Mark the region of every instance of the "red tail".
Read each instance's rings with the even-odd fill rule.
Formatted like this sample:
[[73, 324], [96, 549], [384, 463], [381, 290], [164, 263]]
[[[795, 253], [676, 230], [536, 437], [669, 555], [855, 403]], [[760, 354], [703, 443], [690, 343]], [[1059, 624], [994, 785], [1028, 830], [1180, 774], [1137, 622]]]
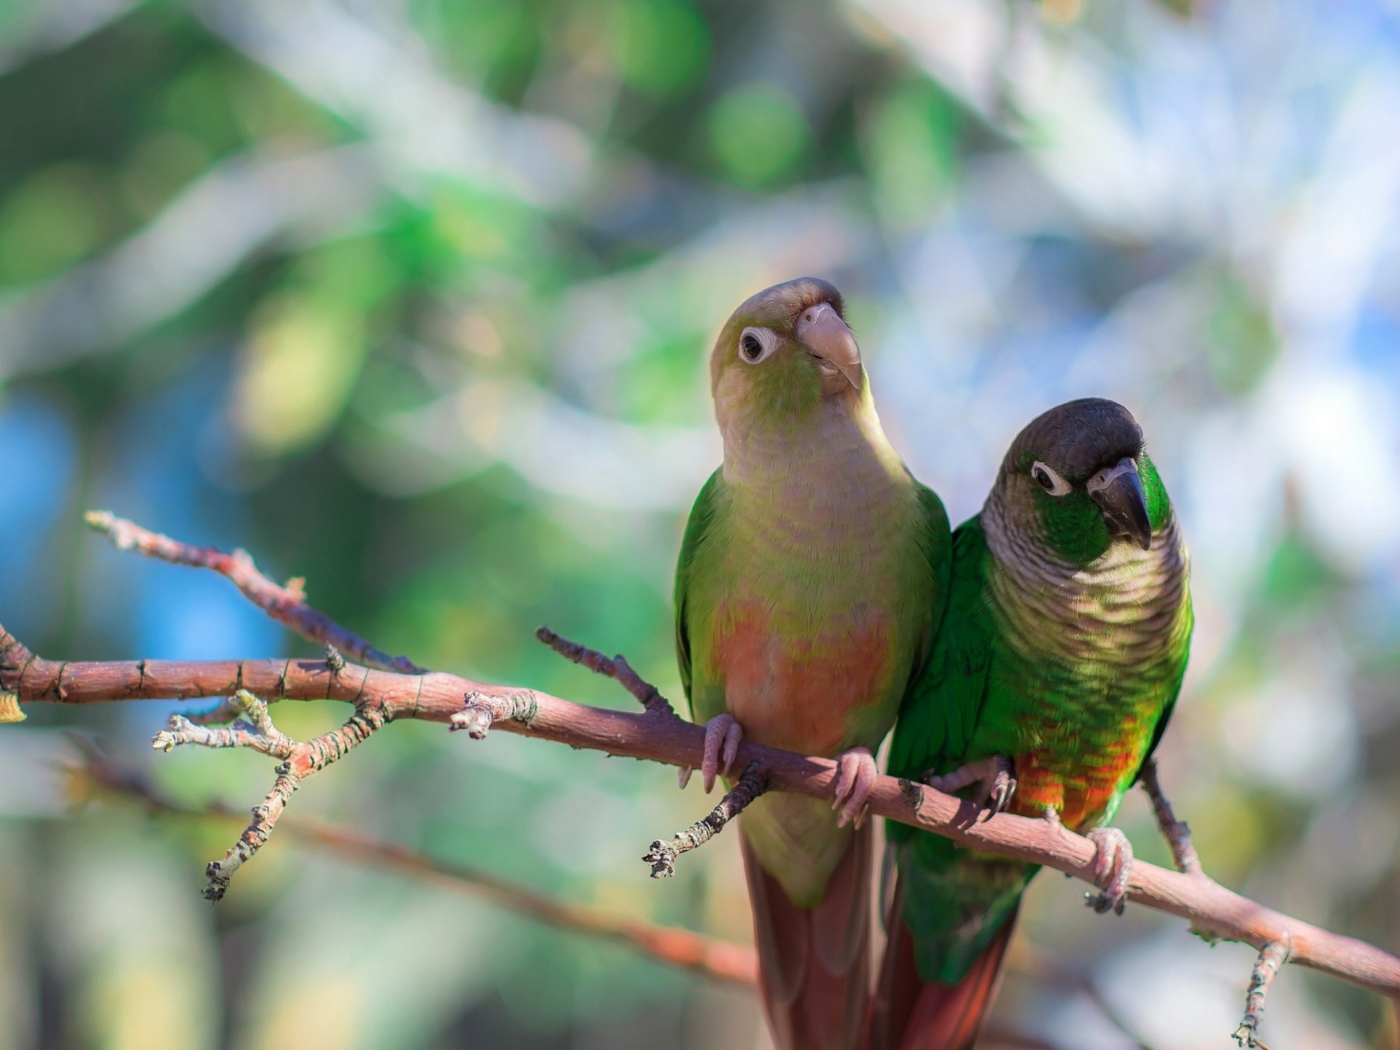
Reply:
[[780, 884], [762, 869], [740, 834], [759, 956], [761, 994], [776, 1050], [855, 1050], [860, 1045], [869, 999], [869, 920], [872, 862], [872, 827], [870, 821], [855, 834], [851, 847], [830, 878], [823, 901], [810, 911], [793, 905]]
[[972, 1050], [998, 989], [1004, 956], [1014, 929], [1017, 914], [1013, 911], [993, 941], [980, 954], [957, 985], [923, 981], [916, 970], [913, 938], [901, 917], [898, 888], [889, 916], [890, 938], [883, 960], [872, 1014], [870, 1048], [874, 1050]]

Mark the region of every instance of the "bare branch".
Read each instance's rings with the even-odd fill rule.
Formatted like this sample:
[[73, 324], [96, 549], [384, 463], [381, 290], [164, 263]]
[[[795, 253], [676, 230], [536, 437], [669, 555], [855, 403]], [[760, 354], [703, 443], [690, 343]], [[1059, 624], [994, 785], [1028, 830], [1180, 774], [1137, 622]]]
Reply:
[[674, 876], [676, 861], [679, 855], [698, 848], [722, 830], [728, 822], [735, 818], [755, 799], [768, 789], [768, 780], [757, 761], [752, 761], [739, 780], [706, 817], [679, 833], [668, 842], [654, 840], [649, 851], [642, 859], [650, 864], [652, 879]]
[[621, 654], [610, 659], [597, 651], [563, 638], [546, 626], [540, 626], [535, 632], [536, 638], [564, 657], [597, 673], [615, 679], [635, 697], [647, 711], [659, 711], [671, 715], [675, 714], [672, 705], [655, 687], [641, 678], [630, 666]]
[[[559, 900], [474, 868], [446, 862], [397, 844], [301, 818], [287, 817], [280, 823], [281, 833], [356, 863], [381, 868], [408, 877], [464, 892], [556, 927], [620, 943], [660, 961], [714, 979], [746, 987], [755, 986], [757, 979], [757, 957], [753, 949], [682, 929], [658, 926], [609, 910]], [[85, 760], [74, 772], [78, 791], [89, 786], [110, 794], [141, 801], [151, 812], [190, 819], [233, 821], [242, 819], [239, 813], [220, 803], [201, 808], [184, 807], [158, 794], [141, 773], [111, 761], [80, 738], [76, 738]]]
[[276, 584], [257, 569], [250, 555], [240, 548], [228, 554], [215, 548], [189, 545], [143, 528], [108, 511], [90, 511], [85, 516], [86, 523], [96, 531], [104, 533], [119, 550], [130, 550], [174, 564], [211, 569], [232, 581], [247, 598], [273, 618], [303, 637], [348, 652], [361, 664], [408, 674], [418, 674], [424, 671], [404, 656], [392, 656], [374, 647], [305, 603], [304, 579], [294, 578], [284, 586]]
[[1170, 803], [1160, 785], [1156, 760], [1154, 756], [1144, 763], [1139, 782], [1151, 800], [1158, 826], [1171, 848], [1177, 869], [1186, 875], [1204, 875], [1201, 863], [1191, 842], [1190, 828], [1186, 823], [1177, 820]]
[[[252, 601], [297, 631], [328, 646], [324, 660], [72, 663], [42, 661], [0, 627], [0, 695], [12, 692], [20, 704], [39, 702], [80, 703], [160, 698], [237, 697], [241, 690], [266, 699], [340, 699], [356, 704], [357, 714], [343, 728], [306, 744], [293, 744], [292, 755], [278, 769], [279, 781], [225, 862], [228, 875], [264, 841], [298, 779], [328, 764], [388, 721], [404, 717], [446, 722], [480, 739], [494, 723], [507, 730], [585, 748], [688, 767], [701, 763], [705, 730], [676, 717], [668, 702], [620, 657], [610, 659], [542, 628], [537, 636], [567, 657], [619, 680], [647, 709], [640, 715], [587, 707], [534, 691], [520, 691], [440, 673], [420, 672], [405, 658], [390, 658], [305, 605], [298, 580], [282, 589], [257, 573], [247, 555], [185, 546], [104, 513], [89, 518], [120, 545], [176, 562], [213, 568], [234, 580]], [[1136, 902], [1188, 919], [1193, 931], [1209, 938], [1244, 941], [1264, 950], [1250, 994], [1256, 1022], [1271, 973], [1284, 961], [1295, 961], [1392, 997], [1400, 997], [1400, 958], [1360, 941], [1324, 931], [1240, 897], [1199, 872], [1185, 827], [1176, 822], [1150, 767], [1145, 779], [1183, 874], [1140, 862], [1133, 866], [1127, 894]], [[869, 812], [947, 837], [962, 845], [1050, 867], [1093, 883], [1097, 849], [1093, 843], [1051, 822], [1002, 813], [983, 823], [967, 819], [968, 803], [912, 781], [878, 776], [868, 798]], [[765, 787], [830, 800], [838, 777], [837, 763], [743, 741], [737, 757], [751, 774], [761, 769]], [[172, 742], [211, 743], [228, 739], [201, 726], [238, 712], [227, 702], [195, 719], [176, 722]], [[714, 813], [684, 834], [696, 843], [709, 837], [758, 792], [749, 789], [723, 801]], [[234, 702], [253, 718], [249, 737], [236, 743], [272, 752], [284, 746], [270, 725], [241, 697]], [[379, 665], [414, 668], [413, 673], [395, 673], [347, 664], [332, 642]], [[661, 854], [684, 852], [673, 844], [654, 844]], [[211, 864], [211, 890], [226, 868]], [[1276, 962], [1275, 943], [1289, 946]]]
[[1269, 987], [1280, 969], [1290, 959], [1290, 948], [1287, 940], [1269, 941], [1262, 947], [1253, 969], [1246, 999], [1246, 1009], [1241, 1024], [1232, 1036], [1240, 1047], [1249, 1050], [1270, 1050], [1258, 1037], [1258, 1028], [1262, 1020]]
[[505, 720], [514, 721], [527, 727], [538, 712], [538, 706], [531, 691], [524, 691], [504, 696], [491, 696], [477, 689], [465, 695], [463, 709], [452, 715], [449, 721], [449, 731], [466, 731], [472, 740], [483, 740], [494, 722]]
[[[304, 743], [293, 740], [275, 728], [266, 703], [245, 689], [237, 689], [230, 701], [202, 714], [200, 724], [177, 714], [170, 716], [167, 727], [155, 736], [152, 747], [167, 753], [179, 745], [194, 745], [214, 748], [245, 747], [284, 761], [278, 766], [273, 787], [261, 803], [252, 809], [252, 821], [222, 859], [210, 862], [205, 872], [209, 880], [203, 895], [215, 903], [223, 897], [234, 874], [266, 843], [291, 797], [306, 778], [328, 767], [383, 726], [387, 720], [382, 706], [372, 699], [356, 700], [356, 713], [341, 727]], [[229, 725], [210, 728], [208, 724], [231, 715], [239, 717]]]
[[[349, 665], [333, 675], [324, 660], [67, 662], [43, 661], [0, 627], [0, 691], [15, 691], [22, 705], [37, 702], [86, 703], [150, 699], [184, 699], [233, 695], [240, 687], [266, 699], [363, 699], [381, 706], [386, 720], [411, 718], [448, 723], [470, 693], [509, 698], [520, 691], [443, 673], [404, 675]], [[1129, 891], [1132, 901], [1188, 919], [1195, 927], [1217, 937], [1263, 946], [1271, 941], [1292, 941], [1291, 960], [1388, 996], [1400, 997], [1400, 958], [1358, 940], [1326, 931], [1241, 897], [1204, 876], [1192, 877], [1140, 861], [1134, 864]], [[967, 821], [967, 802], [913, 782], [879, 775], [868, 799], [871, 813], [947, 837], [963, 845], [1054, 868], [1092, 884], [1096, 848], [1089, 840], [1043, 820], [1002, 813], [985, 822]], [[705, 730], [682, 720], [589, 707], [531, 690], [537, 711], [527, 726], [513, 719], [498, 723], [506, 731], [586, 748], [674, 765], [700, 766]], [[756, 760], [770, 777], [770, 788], [830, 801], [838, 774], [836, 761], [807, 757], [745, 740], [737, 760], [747, 765]]]

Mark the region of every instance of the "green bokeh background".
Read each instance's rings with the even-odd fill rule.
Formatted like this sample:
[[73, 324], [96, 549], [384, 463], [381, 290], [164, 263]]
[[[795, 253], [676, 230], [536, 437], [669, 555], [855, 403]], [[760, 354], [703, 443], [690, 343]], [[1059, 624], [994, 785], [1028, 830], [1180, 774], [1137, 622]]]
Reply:
[[[676, 698], [669, 582], [688, 502], [718, 458], [704, 357], [728, 310], [758, 287], [811, 271], [845, 290], [886, 425], [915, 473], [941, 491], [956, 521], [975, 511], [1010, 437], [1043, 407], [1085, 393], [1121, 398], [1142, 420], [1193, 547], [1199, 627], [1188, 687], [1163, 749], [1164, 775], [1211, 874], [1270, 904], [1394, 949], [1400, 947], [1400, 709], [1400, 244], [1393, 207], [1400, 198], [1400, 33], [1393, 4], [1222, 1], [1188, 17], [1147, 0], [1035, 4], [994, 0], [760, 0], [213, 0], [193, 4], [11, 0], [0, 15], [0, 623], [45, 657], [70, 659], [259, 657], [313, 652], [251, 609], [225, 581], [117, 553], [81, 527], [81, 511], [101, 506], [188, 541], [247, 548], [274, 578], [305, 577], [311, 602], [379, 646], [431, 667], [625, 708], [631, 699], [534, 642], [538, 623], [628, 659]], [[0, 1049], [757, 1048], [766, 1045], [754, 997], [438, 889], [354, 867], [275, 838], [214, 908], [199, 897], [204, 862], [228, 848], [230, 830], [155, 818], [120, 802], [73, 804], [56, 769], [82, 733], [183, 801], [252, 805], [271, 784], [271, 763], [244, 753], [151, 754], [147, 742], [176, 704], [41, 709], [0, 732]], [[697, 785], [677, 793], [672, 770], [495, 734], [476, 744], [431, 725], [395, 725], [297, 793], [293, 808], [562, 896], [743, 942], [749, 919], [732, 835], [685, 859], [674, 881], [649, 881], [641, 852], [709, 808]], [[1071, 981], [1084, 974], [1149, 1046], [1226, 1047], [1252, 959], [1242, 946], [1205, 947], [1171, 920], [1133, 907], [1121, 921], [1088, 914], [1078, 885], [1046, 877], [1033, 888], [989, 1045], [1134, 1046]], [[1288, 972], [1275, 991], [1265, 1032], [1276, 1047], [1395, 1047], [1378, 1000], [1335, 982]], [[273, 716], [293, 736], [320, 732], [345, 714], [333, 704], [281, 704]], [[1167, 861], [1139, 799], [1120, 818], [1144, 858]]]

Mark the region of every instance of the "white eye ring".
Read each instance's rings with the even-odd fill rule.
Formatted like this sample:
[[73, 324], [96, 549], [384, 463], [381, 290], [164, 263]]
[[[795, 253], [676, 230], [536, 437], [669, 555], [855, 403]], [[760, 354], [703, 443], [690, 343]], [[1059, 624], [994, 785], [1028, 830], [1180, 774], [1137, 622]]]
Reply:
[[1030, 474], [1033, 480], [1052, 496], [1061, 497], [1068, 494], [1073, 487], [1052, 468], [1040, 461], [1035, 461], [1031, 467]]
[[765, 327], [751, 326], [744, 329], [739, 338], [738, 357], [747, 364], [756, 364], [762, 362], [776, 350], [779, 340], [777, 334]]

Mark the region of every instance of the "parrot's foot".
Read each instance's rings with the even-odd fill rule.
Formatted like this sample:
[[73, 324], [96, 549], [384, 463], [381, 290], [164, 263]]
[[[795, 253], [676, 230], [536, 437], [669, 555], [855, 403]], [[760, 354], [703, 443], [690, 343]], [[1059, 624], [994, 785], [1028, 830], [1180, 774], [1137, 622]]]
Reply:
[[839, 827], [853, 822], [856, 828], [860, 828], [867, 817], [866, 801], [879, 773], [872, 753], [866, 747], [855, 747], [837, 755], [838, 772], [832, 809], [842, 808], [838, 822]]
[[972, 784], [978, 785], [974, 800], [978, 806], [987, 808], [984, 819], [989, 819], [1006, 808], [1014, 795], [1017, 785], [1011, 760], [1005, 756], [998, 755], [965, 765], [943, 776], [925, 776], [922, 782], [940, 791], [951, 793]]
[[1151, 800], [1158, 826], [1171, 849], [1177, 869], [1186, 874], [1196, 876], [1203, 875], [1201, 863], [1191, 842], [1190, 827], [1185, 823], [1176, 819], [1171, 805], [1161, 788], [1155, 758], [1150, 758], [1144, 762], [1139, 782]]
[[[743, 735], [742, 727], [729, 713], [721, 713], [708, 721], [705, 726], [704, 754], [701, 768], [705, 793], [711, 793], [717, 775], [730, 775]], [[679, 771], [679, 786], [684, 789], [688, 782], [693, 768], [684, 765]]]
[[1108, 827], [1092, 829], [1086, 835], [1097, 847], [1094, 863], [1094, 881], [1103, 892], [1097, 895], [1086, 893], [1086, 904], [1102, 915], [1110, 910], [1119, 915], [1124, 911], [1133, 862], [1133, 851], [1129, 841], [1120, 829]]

